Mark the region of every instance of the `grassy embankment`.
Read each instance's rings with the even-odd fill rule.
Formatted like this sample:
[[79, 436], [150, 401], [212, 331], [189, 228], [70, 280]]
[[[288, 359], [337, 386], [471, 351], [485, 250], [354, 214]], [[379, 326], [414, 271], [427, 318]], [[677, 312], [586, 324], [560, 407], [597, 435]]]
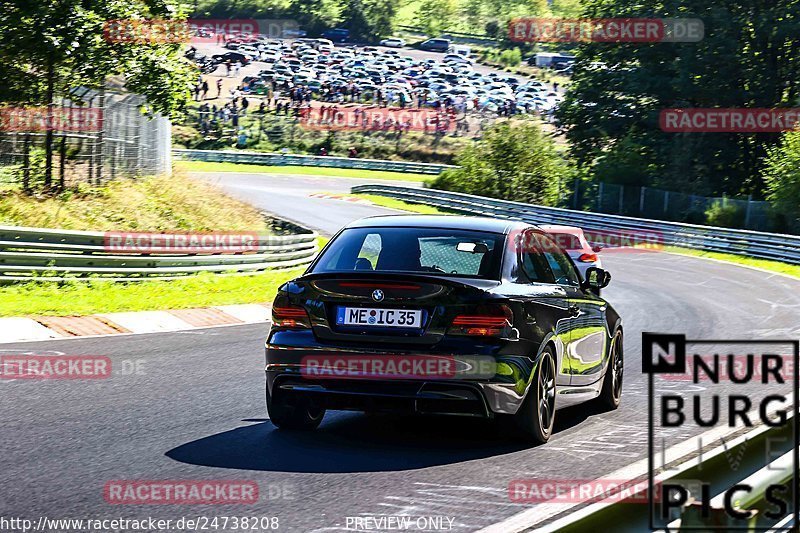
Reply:
[[[154, 177], [135, 180], [119, 180], [102, 187], [80, 187], [57, 196], [29, 197], [14, 189], [0, 192], [0, 224], [80, 230], [105, 231], [109, 230], [175, 232], [246, 231], [269, 232], [269, 225], [257, 209], [223, 194], [218, 188], [191, 180], [179, 173], [171, 177]], [[11, 283], [0, 286], [0, 316], [49, 315], [82, 315], [107, 312], [186, 308], [229, 304], [270, 302], [281, 283], [299, 274], [302, 268], [289, 271], [269, 271], [257, 274], [225, 276], [206, 274], [180, 280], [152, 280], [121, 283], [100, 280], [59, 282], [39, 281]]]

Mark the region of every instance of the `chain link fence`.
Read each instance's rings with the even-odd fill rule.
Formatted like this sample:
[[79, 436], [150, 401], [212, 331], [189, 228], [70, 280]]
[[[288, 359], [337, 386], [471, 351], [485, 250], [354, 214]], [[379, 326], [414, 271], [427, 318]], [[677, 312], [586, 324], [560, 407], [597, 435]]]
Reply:
[[52, 181], [54, 186], [70, 186], [81, 182], [99, 184], [114, 179], [120, 175], [167, 173], [171, 171], [171, 124], [166, 118], [158, 114], [150, 115], [143, 113], [144, 97], [109, 89], [99, 91], [79, 88], [47, 108], [13, 107], [0, 104], [4, 115], [0, 132], [0, 183], [21, 185], [27, 189], [36, 189], [44, 181], [45, 155], [48, 136], [52, 136]]
[[583, 184], [576, 182], [569, 202], [560, 204], [576, 209], [587, 207], [592, 211], [603, 213], [696, 224], [707, 224], [758, 231], [789, 231], [793, 228], [776, 227], [776, 220], [767, 201], [726, 197], [709, 197], [648, 187], [600, 183], [588, 188]]

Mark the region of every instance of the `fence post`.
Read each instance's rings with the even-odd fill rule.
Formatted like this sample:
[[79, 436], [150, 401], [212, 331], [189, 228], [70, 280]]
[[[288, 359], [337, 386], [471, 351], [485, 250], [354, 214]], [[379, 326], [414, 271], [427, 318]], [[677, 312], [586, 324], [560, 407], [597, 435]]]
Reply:
[[745, 228], [749, 228], [750, 226], [751, 209], [752, 199], [752, 194], [749, 194], [748, 196], [745, 216], [745, 220], [744, 224]]
[[642, 186], [640, 189], [639, 210], [640, 215], [644, 213], [645, 199], [645, 191], [646, 187]]
[[664, 213], [668, 213], [669, 201], [669, 191], [664, 191], [664, 202], [663, 209]]
[[624, 201], [624, 185], [620, 185], [619, 194], [618, 208], [618, 212], [619, 214], [623, 214]]
[[102, 183], [103, 173], [103, 163], [105, 148], [104, 135], [107, 124], [105, 115], [107, 111], [106, 104], [105, 87], [103, 86], [99, 89], [98, 100], [98, 104], [101, 110], [101, 115], [100, 122], [101, 126], [96, 137], [97, 149], [97, 163], [95, 168], [96, 176], [95, 181], [98, 186]]

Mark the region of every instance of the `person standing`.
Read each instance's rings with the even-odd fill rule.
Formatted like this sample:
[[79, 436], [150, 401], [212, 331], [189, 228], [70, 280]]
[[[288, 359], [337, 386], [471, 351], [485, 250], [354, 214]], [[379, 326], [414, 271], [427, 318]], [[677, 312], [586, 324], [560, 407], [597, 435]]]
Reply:
[[223, 83], [221, 78], [220, 78], [216, 80], [217, 94], [217, 98], [219, 98], [221, 97], [222, 87]]
[[201, 89], [202, 95], [202, 99], [205, 100], [207, 99], [207, 95], [209, 90], [209, 86], [207, 80], [204, 79], [202, 83]]
[[245, 98], [247, 97], [242, 97], [242, 103], [241, 101], [242, 109], [242, 115], [245, 115], [249, 106], [249, 101]]

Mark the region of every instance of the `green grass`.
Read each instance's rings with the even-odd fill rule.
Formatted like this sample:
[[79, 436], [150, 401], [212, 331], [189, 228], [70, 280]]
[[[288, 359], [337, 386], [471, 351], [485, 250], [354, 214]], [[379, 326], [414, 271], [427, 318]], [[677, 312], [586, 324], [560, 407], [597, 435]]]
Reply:
[[666, 246], [663, 251], [689, 256], [713, 259], [755, 268], [786, 275], [800, 279], [800, 265], [796, 265], [775, 261], [731, 254], [704, 251], [671, 246]]
[[[302, 274], [304, 267], [289, 270], [267, 271], [250, 275], [219, 275], [204, 273], [188, 278], [175, 280], [154, 280], [130, 282], [94, 281], [49, 282], [45, 281], [34, 281], [9, 284], [1, 287], [3, 297], [0, 301], [0, 317], [15, 316], [79, 316], [102, 313], [194, 308], [220, 305], [258, 303], [271, 303], [280, 285]], [[319, 236], [317, 242], [320, 249], [328, 242], [329, 238]]]
[[26, 195], [20, 190], [0, 191], [0, 224], [5, 225], [96, 231], [196, 231], [200, 232], [221, 231], [250, 231], [269, 232], [269, 225], [259, 210], [248, 204], [227, 195], [218, 188], [177, 173], [171, 176], [163, 176], [115, 180], [103, 186], [90, 186], [83, 184], [56, 195]]
[[372, 194], [356, 194], [355, 196], [366, 199], [379, 206], [413, 213], [424, 214], [457, 214], [454, 212], [441, 209], [433, 206], [411, 203], [396, 199]]
[[422, 182], [433, 177], [432, 175], [386, 171], [324, 167], [298, 166], [275, 166], [232, 163], [223, 163], [196, 161], [179, 161], [174, 164], [176, 169], [193, 172], [229, 172], [252, 173], [273, 173], [355, 178], [368, 179]]
[[108, 281], [42, 282], [34, 281], [2, 286], [3, 297], [0, 301], [0, 316], [50, 315], [55, 316], [79, 316], [99, 313], [192, 308], [218, 305], [252, 303], [271, 303], [279, 285], [301, 274], [303, 268], [286, 271], [271, 271], [247, 276], [202, 274], [190, 278], [178, 280], [160, 280], [120, 283]]

